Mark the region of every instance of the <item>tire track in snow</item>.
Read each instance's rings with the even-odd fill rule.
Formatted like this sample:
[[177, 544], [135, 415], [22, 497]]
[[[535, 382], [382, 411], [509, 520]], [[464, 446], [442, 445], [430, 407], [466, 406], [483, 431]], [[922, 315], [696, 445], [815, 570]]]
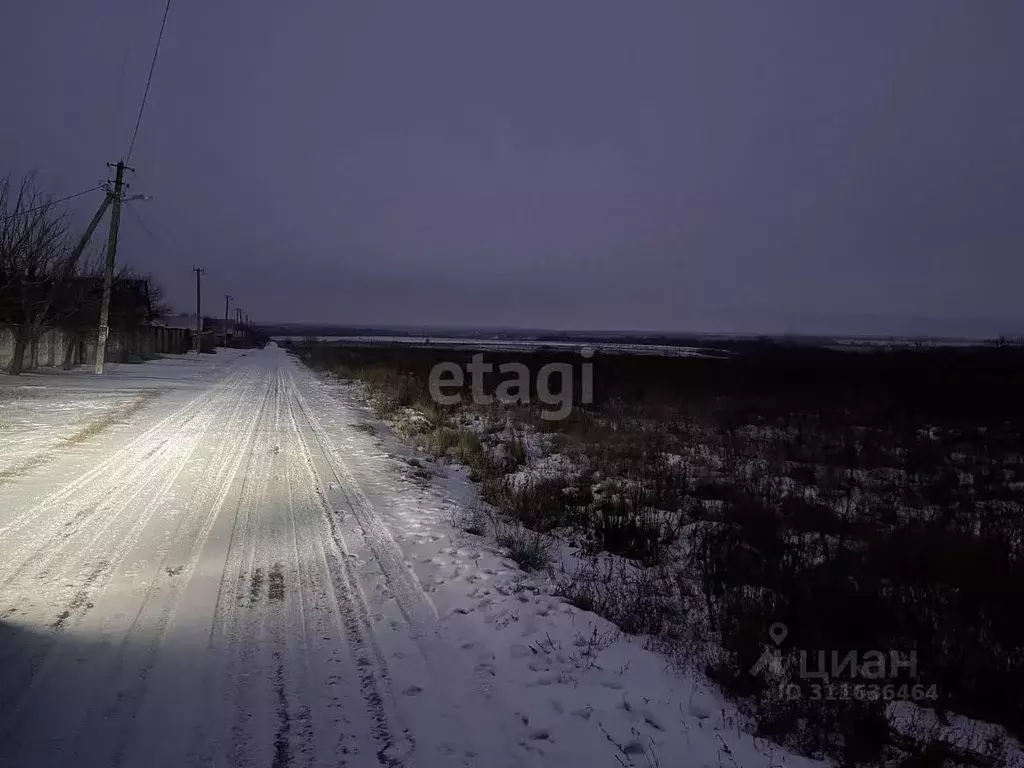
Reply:
[[406, 562], [403, 553], [382, 522], [310, 408], [289, 370], [289, 389], [305, 424], [313, 435], [315, 449], [322, 455], [331, 474], [346, 498], [368, 546], [380, 567], [409, 626], [410, 633], [416, 638], [424, 638], [437, 620], [437, 611], [416, 576]]
[[229, 376], [223, 381], [204, 391], [174, 412], [136, 437], [132, 441], [92, 469], [84, 473], [8, 523], [0, 527], [0, 541], [39, 520], [41, 515], [70, 500], [85, 495], [83, 488], [89, 488], [95, 481], [105, 478], [109, 485], [110, 480], [138, 464], [140, 447], [153, 440], [154, 436], [168, 433], [168, 426], [182, 420], [187, 422], [192, 412], [204, 408], [207, 402], [217, 397], [223, 389], [234, 385], [242, 373], [236, 373]]
[[386, 661], [376, 641], [367, 603], [352, 565], [352, 558], [335, 523], [335, 514], [323, 492], [313, 458], [295, 414], [295, 406], [299, 406], [298, 392], [289, 373], [288, 378], [289, 421], [307, 481], [311, 484], [322, 522], [318, 528], [325, 533], [316, 537], [322, 568], [330, 577], [328, 581], [332, 607], [354, 656], [358, 672], [360, 692], [372, 721], [372, 732], [379, 764], [385, 766], [402, 766], [404, 755], [415, 748], [409, 733], [403, 729], [401, 743], [395, 740], [392, 725], [397, 719]]
[[267, 569], [266, 611], [263, 629], [271, 654], [272, 682], [276, 706], [274, 715], [275, 729], [272, 768], [315, 765], [319, 750], [316, 728], [309, 703], [320, 683], [310, 675], [310, 651], [307, 624], [308, 579], [303, 577], [308, 568], [300, 554], [289, 456], [293, 453], [289, 435], [282, 430], [286, 393], [280, 367], [276, 365], [274, 374], [279, 396], [275, 409], [274, 432], [275, 439], [271, 461], [273, 483], [265, 532], [267, 555], [264, 565]]
[[[278, 397], [274, 411], [273, 449], [266, 452], [268, 485], [253, 536], [260, 546], [252, 558], [251, 573], [265, 575], [250, 623], [259, 625], [256, 633], [240, 630], [243, 637], [258, 636], [262, 652], [250, 654], [247, 666], [263, 670], [253, 678], [272, 699], [274, 711], [264, 713], [263, 724], [274, 736], [267, 758], [276, 766], [349, 765], [398, 764], [378, 756], [393, 746], [389, 728], [377, 718], [372, 677], [368, 684], [365, 666], [367, 658], [359, 638], [353, 638], [353, 623], [344, 621], [352, 600], [344, 589], [341, 595], [324, 553], [319, 508], [312, 501], [309, 477], [299, 459], [300, 448], [290, 424], [291, 397], [279, 358], [275, 373]], [[353, 677], [359, 685], [361, 702], [345, 695], [347, 680]], [[245, 748], [236, 747], [236, 757], [243, 757]], [[267, 701], [251, 695], [258, 705]], [[246, 716], [255, 714], [249, 706]]]
[[273, 464], [280, 446], [277, 439], [281, 408], [281, 381], [276, 368], [270, 372], [268, 401], [261, 413], [243, 488], [217, 607], [217, 615], [210, 642], [230, 662], [218, 684], [223, 713], [234, 712], [236, 716], [218, 722], [213, 729], [224, 729], [231, 757], [235, 765], [270, 764], [275, 759], [282, 761], [281, 744], [274, 734], [281, 730], [278, 684], [284, 685], [285, 666], [273, 644], [272, 632], [274, 624], [281, 621], [280, 611], [270, 605], [271, 576], [277, 556], [270, 538], [268, 518], [278, 513], [269, 491], [273, 487], [275, 497], [281, 495], [279, 484], [272, 486]]
[[[109, 560], [115, 564], [120, 563], [139, 537], [194, 453], [218, 418], [222, 403], [210, 404], [212, 411], [192, 420], [178, 439], [165, 441], [144, 464], [120, 483], [136, 490], [128, 495], [114, 496], [117, 502], [107, 501], [93, 507], [95, 512], [87, 528], [79, 517], [74, 529], [69, 532], [61, 530], [59, 546], [51, 548], [49, 554], [33, 563], [33, 570], [43, 578], [58, 580], [73, 567], [73, 555], [79, 552], [92, 553], [114, 547]], [[136, 514], [132, 508], [135, 501], [146, 496], [148, 492], [149, 498], [141, 514]], [[50, 572], [49, 567], [55, 561], [69, 563], [57, 573]], [[127, 522], [127, 531], [117, 527]]]
[[273, 754], [280, 764], [286, 757], [299, 766], [380, 765], [376, 752], [389, 746], [372, 719], [373, 712], [358, 689], [367, 687], [361, 642], [352, 639], [353, 624], [345, 621], [349, 598], [345, 590], [336, 588], [337, 577], [331, 570], [324, 550], [322, 513], [314, 495], [296, 431], [291, 428], [291, 400], [282, 371], [278, 370], [286, 423], [279, 435], [280, 454], [276, 454], [273, 493], [282, 503], [265, 510], [276, 520], [268, 529], [267, 553], [254, 573], [280, 574], [284, 600], [275, 604], [268, 575], [265, 603], [271, 619], [265, 625], [268, 641], [276, 652], [274, 685], [284, 687], [284, 706], [277, 707], [277, 736]]
[[[521, 748], [521, 740], [512, 735], [520, 721], [510, 710], [483, 687], [477, 674], [464, 666], [464, 659], [442, 635], [435, 608], [407, 564], [401, 551], [326, 434], [289, 371], [289, 383], [312, 440], [302, 439], [316, 492], [333, 539], [341, 551], [348, 552], [337, 516], [328, 500], [326, 478], [334, 477], [354, 516], [363, 550], [374, 559], [399, 611], [390, 633], [389, 645], [394, 642], [403, 685], [414, 682], [423, 690], [417, 695], [422, 704], [409, 710], [437, 753], [420, 757], [430, 765], [477, 765], [482, 755], [489, 754], [487, 765], [520, 766], [535, 760]], [[343, 559], [349, 583], [360, 583], [348, 557]], [[364, 615], [369, 616], [369, 609], [361, 591]], [[449, 694], [452, 689], [463, 692], [458, 700]], [[380, 643], [374, 638], [374, 647], [380, 655]], [[367, 618], [366, 625], [373, 638], [373, 628]], [[430, 713], [423, 713], [421, 705], [430, 707]], [[319, 472], [314, 463], [327, 466]], [[381, 657], [382, 668], [388, 670]]]
[[280, 556], [273, 533], [280, 520], [282, 496], [281, 478], [275, 465], [281, 449], [282, 385], [279, 368], [274, 366], [272, 383], [272, 416], [266, 436], [267, 449], [264, 454], [266, 467], [262, 473], [262, 491], [253, 507], [261, 512], [257, 519], [255, 544], [252, 549], [254, 565], [258, 560], [266, 576], [266, 590], [257, 592], [257, 631], [253, 634], [260, 640], [250, 655], [260, 674], [253, 677], [259, 684], [249, 691], [258, 702], [263, 697], [262, 713], [267, 735], [271, 736], [271, 768], [286, 768], [293, 764], [290, 739], [291, 721], [287, 699], [281, 634], [283, 621], [284, 581]]
[[[107, 503], [99, 507], [99, 525], [84, 530], [88, 541], [82, 544], [73, 538], [53, 540], [41, 533], [30, 540], [33, 547], [19, 566], [2, 583], [1, 597], [18, 599], [14, 607], [30, 617], [63, 601], [62, 594], [72, 594], [61, 614], [64, 618], [57, 628], [62, 630], [85, 615], [138, 539], [204, 437], [221, 404], [216, 400], [206, 406], [213, 412], [192, 420], [193, 426], [181, 439], [166, 442], [174, 447], [162, 454], [163, 466], [146, 465], [139, 470], [145, 474], [131, 473], [113, 488], [101, 487], [97, 493], [108, 492]], [[59, 563], [57, 574], [46, 570], [54, 563]], [[46, 646], [36, 650], [36, 655], [46, 655]], [[143, 499], [141, 510], [134, 502]], [[123, 527], [108, 533], [115, 524]], [[44, 672], [50, 668], [47, 663], [41, 668]]]
[[[173, 457], [180, 460], [194, 450], [216, 415], [220, 401], [227, 399], [242, 386], [248, 372], [233, 376], [194, 399], [96, 467], [47, 497], [0, 530], [0, 541], [4, 541], [4, 561], [0, 568], [0, 596], [14, 581], [23, 581], [26, 568], [38, 574], [65, 552], [91, 552], [91, 545], [123, 511], [161, 479], [161, 471]], [[72, 541], [86, 523], [98, 516], [104, 521], [98, 529], [90, 529], [96, 536], [87, 544]], [[198, 416], [206, 417], [195, 424]]]
[[[128, 549], [128, 541], [120, 541], [112, 552], [81, 551], [84, 567], [71, 582], [63, 581], [48, 588], [35, 579], [17, 578], [24, 567], [32, 564], [32, 558], [37, 558], [41, 563], [50, 562], [67, 550], [59, 548], [64, 542], [57, 543], [57, 552], [48, 552], [47, 547], [55, 544], [41, 535], [31, 540], [36, 546], [27, 560], [4, 581], [5, 593], [34, 601], [33, 614], [49, 612], [56, 619], [50, 623], [56, 634], [65, 631], [76, 624], [95, 604]], [[6, 732], [10, 723], [17, 719], [32, 695], [44, 685], [61, 658], [61, 654], [52, 654], [51, 649], [56, 641], [55, 635], [27, 648], [4, 663], [29, 676], [18, 684], [0, 687], [0, 734]], [[189, 454], [194, 450], [203, 434], [197, 434], [184, 445], [176, 463], [169, 465], [162, 474], [153, 466], [142, 490], [149, 489], [156, 484], [156, 490], [139, 514], [140, 518], [148, 519], [182, 470]], [[126, 491], [124, 486], [109, 489], [104, 485], [96, 493], [109, 492], [114, 502], [109, 508], [110, 514], [118, 515], [142, 492], [137, 490], [119, 498], [117, 490]], [[72, 596], [64, 602], [60, 596], [66, 593]], [[206, 407], [217, 407], [215, 400]], [[160, 433], [149, 432], [151, 439]], [[137, 524], [134, 529], [142, 530]], [[66, 572], [73, 570], [69, 565]]]
[[[132, 700], [140, 702], [141, 718], [146, 723], [162, 722], [155, 739], [158, 755], [167, 756], [184, 743], [193, 748], [202, 740], [183, 723], [181, 713], [154, 692], [177, 689], [182, 681], [174, 680], [175, 672], [161, 667], [161, 647], [173, 633], [181, 602], [189, 588], [210, 535], [220, 516], [225, 513], [227, 499], [235, 484], [235, 480], [257, 437], [260, 419], [270, 396], [270, 388], [258, 380], [253, 387], [256, 395], [250, 399], [248, 389], [239, 398], [224, 428], [226, 434], [210, 464], [211, 471], [189, 506], [190, 514], [184, 516], [171, 544], [162, 548], [156, 571], [158, 575], [167, 574], [171, 578], [161, 578], [151, 589], [134, 625], [155, 626], [157, 630], [146, 666], [139, 672], [128, 673], [128, 680], [138, 676], [157, 679], [133, 690]], [[127, 734], [120, 740], [127, 746], [117, 756], [112, 765], [136, 764], [141, 760], [154, 764], [150, 755], [154, 748], [154, 738], [134, 738], [134, 744], [129, 744]], [[202, 633], [208, 650], [210, 629]], [[134, 752], [139, 758], [129, 759]], [[259, 403], [254, 409], [252, 399]]]
[[[398, 746], [408, 746], [392, 737], [392, 719], [381, 686], [387, 684], [387, 672], [368, 640], [369, 621], [333, 547], [325, 546], [323, 518], [303, 455], [303, 443], [294, 425], [293, 396], [279, 360], [274, 373], [274, 403], [263, 423], [241, 506], [225, 579], [217, 631], [240, 683], [225, 696], [226, 708], [239, 712], [230, 728], [231, 757], [237, 765], [367, 765], [402, 766]], [[344, 693], [349, 676], [358, 687], [358, 703]]]
[[[194, 441], [189, 441], [181, 456], [177, 457], [171, 456], [169, 460], [177, 459], [175, 478], [182, 472], [186, 463], [209, 432], [210, 428], [216, 424], [227, 407], [232, 407], [232, 412], [229, 418], [229, 436], [244, 406], [253, 377], [251, 371], [247, 370], [234, 382], [233, 386], [222, 392], [218, 400], [210, 403], [201, 418], [194, 418], [199, 424]], [[114, 541], [118, 542], [117, 549], [122, 557], [131, 546], [135, 544], [158, 505], [163, 502], [167, 491], [158, 494], [151, 504], [146, 507], [147, 515], [137, 517], [127, 533], [118, 532], [106, 536], [107, 542]], [[92, 551], [117, 520], [110, 516], [107, 520], [107, 524], [99, 527], [91, 540], [85, 545], [76, 545]], [[216, 457], [224, 461], [225, 450], [230, 444], [230, 440], [220, 442], [221, 450]], [[208, 496], [211, 490], [208, 484], [201, 488]], [[188, 516], [184, 514], [179, 514], [179, 526]], [[193, 502], [190, 509], [195, 510], [196, 506]], [[167, 442], [174, 443], [173, 438]]]
[[[194, 416], [187, 421], [199, 423], [192, 438], [185, 443], [182, 451], [166, 455], [164, 468], [153, 468], [154, 479], [160, 481], [157, 492], [134, 521], [130, 521], [129, 532], [120, 531], [114, 539], [115, 545], [103, 575], [109, 576], [117, 562], [124, 557], [137, 540], [138, 536], [169, 489], [176, 481], [196, 446], [201, 441], [210, 425], [223, 408], [223, 400], [235, 397], [234, 408], [228, 422], [230, 435], [237, 427], [239, 418], [245, 412], [247, 388], [240, 388], [244, 378], [236, 380], [235, 385], [217, 392], [218, 397], [206, 400], [204, 412], [197, 421]], [[209, 501], [215, 487], [208, 482], [193, 499], [189, 509], [181, 513], [176, 536], [195, 534], [192, 530], [184, 529], [181, 523], [186, 520], [195, 521], [203, 509], [208, 512], [206, 523], [192, 540], [190, 563], [194, 563], [210, 526], [223, 502], [223, 498], [230, 483], [226, 484], [214, 504], [213, 510], [209, 511]], [[70, 663], [65, 654], [49, 654], [48, 646], [43, 653], [43, 663], [33, 673], [27, 690], [22, 691], [18, 703], [10, 713], [12, 723], [19, 714], [24, 703], [32, 693], [45, 684], [51, 673], [63, 662]], [[242, 454], [233, 455], [234, 441], [221, 441], [212, 465], [214, 481], [223, 481], [226, 470], [236, 474]], [[146, 608], [152, 605], [155, 590], [151, 587], [132, 624], [126, 628], [119, 644], [110, 650], [110, 657], [123, 649], [129, 638], [135, 631]], [[113, 671], [112, 677], [116, 678], [116, 670], [109, 670], [107, 665], [96, 664], [84, 672], [75, 669], [76, 679], [85, 677], [79, 690], [93, 690], [92, 686], [85, 685], [90, 678], [102, 683], [104, 672]], [[176, 593], [172, 593], [171, 605], [166, 608], [163, 620], [156, 622], [158, 639], [173, 608], [173, 599]], [[117, 702], [119, 707], [130, 702], [133, 697], [118, 689]], [[78, 604], [84, 603], [86, 591], [82, 589], [71, 602]], [[83, 701], [80, 717], [88, 719], [88, 702]], [[144, 680], [147, 671], [136, 669], [136, 681], [140, 677]], [[67, 737], [67, 728], [61, 731], [65, 744], [75, 741]], [[93, 599], [98, 602], [102, 594], [102, 584], [95, 587], [99, 592]], [[90, 540], [89, 545], [95, 546], [102, 531]], [[69, 618], [66, 610], [59, 619], [62, 624]], [[92, 587], [97, 580], [95, 572], [88, 581]], [[83, 741], [96, 736], [93, 729]], [[150, 432], [151, 439], [159, 439], [160, 435]], [[164, 552], [173, 544], [173, 536], [171, 542], [164, 546]], [[103, 690], [103, 685], [96, 685], [95, 691]], [[116, 509], [124, 509], [127, 504], [119, 504]], [[75, 731], [72, 723], [66, 723], [70, 730]], [[242, 430], [243, 435], [252, 430]]]

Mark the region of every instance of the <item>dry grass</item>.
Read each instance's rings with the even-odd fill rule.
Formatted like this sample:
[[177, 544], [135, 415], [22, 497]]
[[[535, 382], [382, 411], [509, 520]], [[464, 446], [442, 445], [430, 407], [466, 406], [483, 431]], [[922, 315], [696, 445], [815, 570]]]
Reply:
[[[748, 673], [770, 643], [767, 627], [781, 620], [789, 629], [784, 656], [798, 668], [798, 651], [917, 653], [917, 684], [937, 689], [937, 699], [919, 703], [1006, 726], [1012, 734], [1024, 736], [1024, 614], [1024, 403], [1012, 384], [1024, 370], [1024, 359], [1015, 351], [948, 351], [855, 356], [768, 347], [736, 361], [606, 359], [597, 379], [603, 394], [595, 405], [560, 422], [543, 421], [527, 409], [512, 411], [495, 406], [489, 417], [499, 430], [462, 431], [449, 413], [429, 430], [457, 430], [432, 439], [439, 452], [468, 465], [493, 518], [471, 510], [460, 523], [465, 530], [491, 534], [527, 567], [539, 567], [550, 558], [547, 532], [556, 532], [589, 556], [576, 572], [561, 574], [561, 594], [690, 663], [702, 664], [725, 691], [750, 709], [760, 733], [808, 754], [864, 764], [940, 765], [950, 753], [937, 739], [913, 744], [888, 728], [882, 701], [781, 701], [772, 682]], [[390, 351], [382, 366], [395, 369], [366, 378], [371, 387], [389, 387], [382, 402], [422, 403], [431, 352]], [[522, 435], [545, 431], [572, 469], [511, 482], [513, 472], [530, 464]], [[958, 761], [995, 766], [998, 758], [960, 755]], [[333, 356], [329, 348], [306, 357], [314, 365]]]

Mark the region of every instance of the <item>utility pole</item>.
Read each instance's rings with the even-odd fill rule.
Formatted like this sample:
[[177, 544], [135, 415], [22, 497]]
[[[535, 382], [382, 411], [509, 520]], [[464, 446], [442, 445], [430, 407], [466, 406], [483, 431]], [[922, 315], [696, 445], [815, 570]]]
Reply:
[[112, 197], [112, 193], [108, 190], [104, 197], [103, 201], [96, 212], [85, 232], [80, 239], [74, 250], [68, 259], [68, 268], [69, 272], [73, 272], [78, 260], [86, 248], [91, 237], [111, 203]]
[[201, 345], [202, 319], [201, 312], [201, 275], [205, 273], [205, 269], [194, 267], [193, 270], [196, 274], [196, 300], [197, 316], [196, 327], [195, 350], [196, 354], [200, 355]]
[[[111, 299], [113, 275], [118, 237], [121, 206], [123, 198], [124, 170], [135, 170], [126, 166], [122, 160], [116, 164], [116, 173], [113, 190], [110, 194], [111, 216], [105, 268], [101, 310], [98, 333], [95, 368], [95, 374], [100, 375], [104, 374], [105, 349], [109, 331], [109, 308]], [[103, 214], [98, 213], [94, 220], [98, 225], [99, 216]]]
[[229, 307], [232, 296], [225, 294], [225, 311], [224, 318], [223, 337], [225, 350], [228, 348], [228, 323]]

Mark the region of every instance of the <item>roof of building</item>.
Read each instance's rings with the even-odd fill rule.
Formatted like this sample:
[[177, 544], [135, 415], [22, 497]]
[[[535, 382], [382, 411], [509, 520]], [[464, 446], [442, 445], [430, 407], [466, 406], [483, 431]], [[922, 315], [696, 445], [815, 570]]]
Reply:
[[192, 315], [170, 315], [154, 320], [152, 324], [168, 328], [194, 330], [196, 327], [196, 316]]

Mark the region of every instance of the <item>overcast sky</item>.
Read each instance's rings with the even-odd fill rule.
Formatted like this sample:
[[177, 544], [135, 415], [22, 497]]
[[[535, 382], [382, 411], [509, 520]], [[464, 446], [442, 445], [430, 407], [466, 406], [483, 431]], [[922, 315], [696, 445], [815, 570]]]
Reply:
[[[391, 2], [334, 0], [174, 0], [134, 155], [131, 192], [155, 196], [125, 212], [118, 258], [154, 275], [179, 310], [194, 306], [194, 264], [206, 268], [207, 309], [216, 314], [227, 291], [256, 319], [283, 321], [692, 330], [831, 330], [838, 317], [875, 314], [897, 334], [898, 316], [934, 318], [936, 333], [963, 316], [1024, 325], [1024, 2], [1017, 0], [824, 1], [544, 0]], [[0, 71], [4, 72], [0, 173], [37, 170], [48, 190], [63, 196], [95, 184], [127, 150], [161, 18], [164, 0], [35, 0], [7, 4], [0, 15]], [[82, 227], [100, 200], [96, 192], [73, 203]]]

